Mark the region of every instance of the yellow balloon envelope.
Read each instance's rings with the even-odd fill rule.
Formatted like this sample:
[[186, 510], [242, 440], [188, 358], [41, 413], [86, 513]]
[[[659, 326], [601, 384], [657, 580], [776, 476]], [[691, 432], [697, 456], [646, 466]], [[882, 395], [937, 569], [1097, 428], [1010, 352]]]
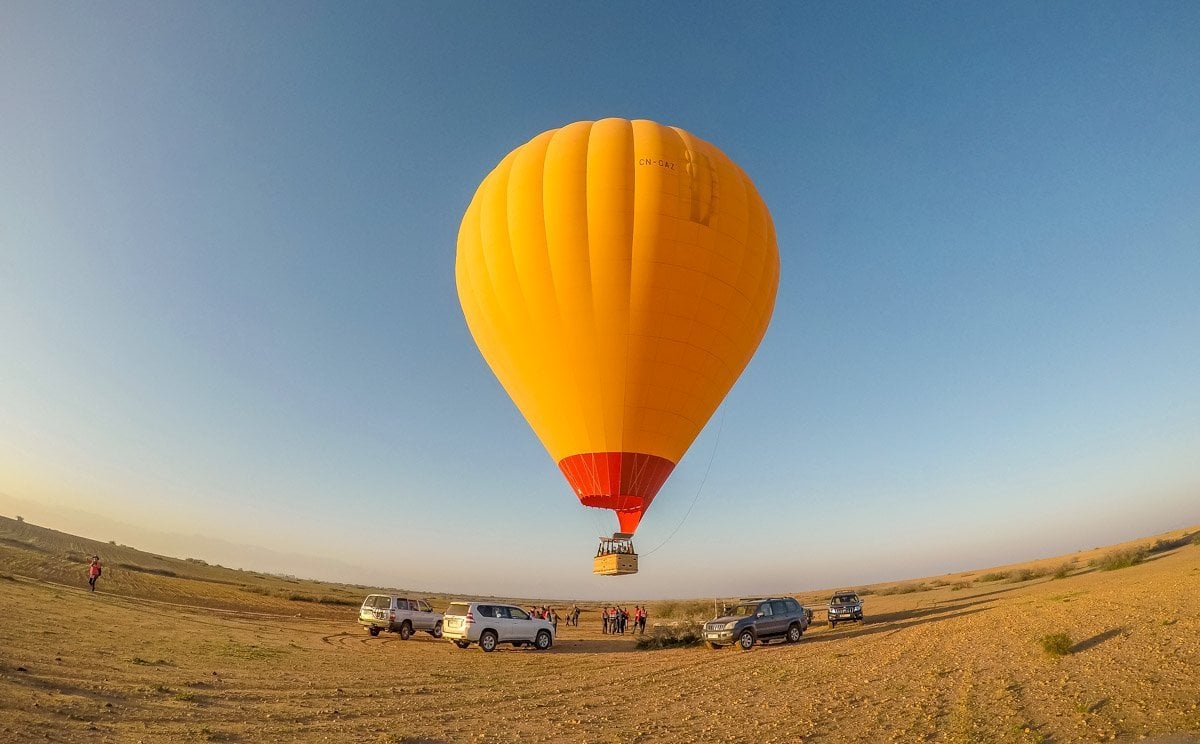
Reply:
[[606, 119], [577, 123], [542, 133], [506, 156], [480, 184], [463, 218], [457, 240], [456, 277], [459, 298], [470, 332], [487, 362], [585, 506], [615, 509], [622, 532], [632, 533], [657, 492], [750, 360], [768, 326], [778, 287], [779, 258], [771, 215], [750, 179], [722, 151], [682, 130], [643, 120]]

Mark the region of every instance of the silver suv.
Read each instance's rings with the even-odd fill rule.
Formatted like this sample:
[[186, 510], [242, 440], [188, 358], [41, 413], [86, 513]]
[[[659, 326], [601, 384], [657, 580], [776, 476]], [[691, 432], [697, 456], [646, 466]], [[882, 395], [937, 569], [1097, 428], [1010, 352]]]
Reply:
[[731, 610], [705, 623], [702, 636], [710, 649], [736, 643], [748, 651], [756, 642], [765, 643], [772, 638], [782, 638], [787, 642], [798, 642], [809, 625], [811, 613], [793, 598], [744, 599]]
[[493, 651], [499, 643], [510, 643], [514, 646], [532, 645], [539, 650], [546, 650], [552, 646], [554, 638], [554, 625], [549, 621], [534, 617], [519, 607], [491, 602], [473, 601], [451, 603], [444, 614], [444, 636], [461, 649], [465, 649], [475, 642], [485, 652]]
[[370, 635], [377, 636], [384, 630], [398, 633], [402, 640], [407, 640], [416, 631], [426, 631], [435, 638], [442, 638], [443, 618], [441, 614], [434, 612], [427, 601], [395, 595], [372, 594], [365, 599], [360, 609], [359, 623], [367, 628]]

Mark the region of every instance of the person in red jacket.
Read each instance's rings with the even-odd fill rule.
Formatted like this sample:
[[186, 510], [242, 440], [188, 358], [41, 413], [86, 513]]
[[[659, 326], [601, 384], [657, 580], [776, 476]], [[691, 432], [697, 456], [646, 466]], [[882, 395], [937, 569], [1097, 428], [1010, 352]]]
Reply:
[[101, 576], [102, 572], [101, 562], [98, 556], [93, 556], [89, 563], [88, 568], [89, 582], [90, 591], [94, 592], [97, 579]]

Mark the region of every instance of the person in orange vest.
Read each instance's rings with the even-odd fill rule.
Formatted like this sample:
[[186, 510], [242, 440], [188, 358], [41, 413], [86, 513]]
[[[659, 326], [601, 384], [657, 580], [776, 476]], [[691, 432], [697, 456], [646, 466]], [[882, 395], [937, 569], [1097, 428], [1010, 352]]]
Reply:
[[102, 572], [101, 562], [98, 556], [93, 556], [88, 565], [88, 574], [89, 578], [88, 582], [90, 587], [89, 591], [94, 592], [97, 579], [101, 576]]

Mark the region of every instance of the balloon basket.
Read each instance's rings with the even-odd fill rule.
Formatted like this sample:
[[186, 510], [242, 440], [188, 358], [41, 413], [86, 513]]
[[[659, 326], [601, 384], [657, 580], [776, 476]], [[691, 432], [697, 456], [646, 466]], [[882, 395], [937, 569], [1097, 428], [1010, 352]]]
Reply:
[[638, 572], [638, 556], [635, 551], [631, 539], [633, 534], [625, 533], [616, 533], [610, 538], [602, 537], [593, 565], [593, 573], [597, 575], [612, 576], [634, 574]]

